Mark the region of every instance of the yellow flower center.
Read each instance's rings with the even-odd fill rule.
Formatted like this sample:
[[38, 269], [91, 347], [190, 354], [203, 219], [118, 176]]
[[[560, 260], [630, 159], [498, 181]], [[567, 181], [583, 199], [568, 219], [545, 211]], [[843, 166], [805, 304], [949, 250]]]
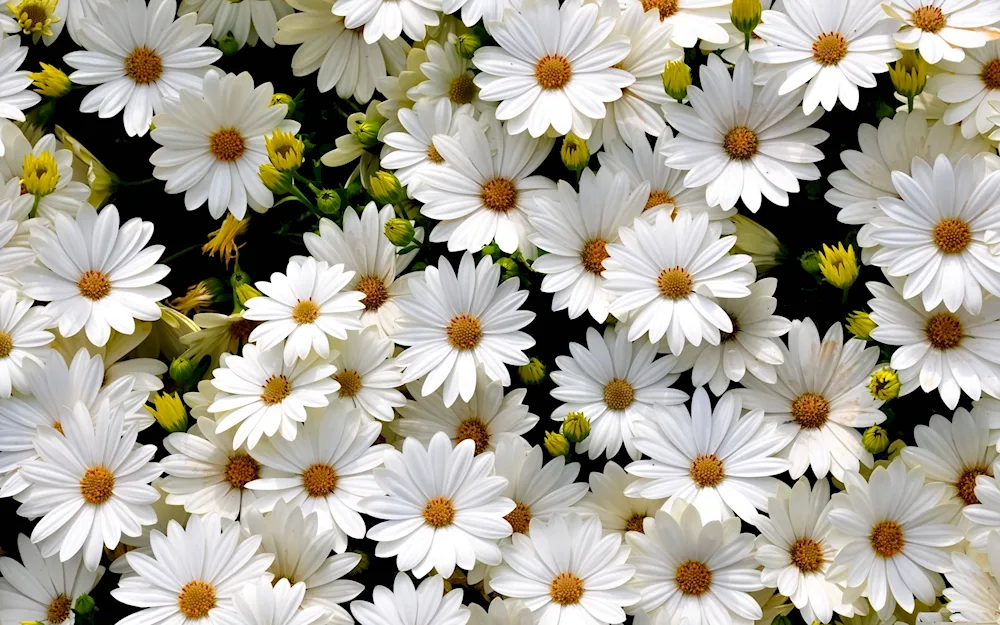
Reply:
[[693, 279], [690, 273], [679, 265], [671, 268], [662, 270], [657, 279], [657, 287], [662, 296], [668, 299], [677, 300], [686, 298], [693, 290]]
[[530, 508], [522, 503], [517, 503], [514, 510], [507, 514], [504, 518], [512, 526], [513, 532], [523, 534], [527, 533], [529, 528], [532, 517], [532, 513]]
[[820, 570], [825, 561], [822, 548], [816, 541], [809, 538], [800, 538], [794, 544], [790, 552], [791, 559], [794, 565], [803, 573], [812, 573]]
[[675, 572], [675, 582], [677, 587], [684, 595], [693, 596], [700, 596], [709, 590], [711, 586], [712, 576], [711, 570], [702, 562], [690, 560], [679, 565]]
[[939, 250], [946, 254], [955, 254], [960, 253], [966, 249], [972, 240], [972, 236], [971, 229], [968, 223], [960, 219], [954, 218], [946, 218], [939, 222], [933, 229], [933, 237], [935, 244]]
[[584, 592], [583, 581], [571, 572], [563, 572], [556, 576], [550, 584], [550, 596], [554, 602], [560, 605], [571, 605], [578, 604]]
[[303, 486], [310, 497], [326, 497], [335, 491], [338, 483], [338, 477], [334, 468], [327, 464], [319, 463], [310, 465], [303, 473], [302, 476]]
[[20, 183], [21, 195], [30, 194], [39, 197], [43, 197], [54, 192], [60, 179], [59, 169], [52, 154], [46, 150], [38, 154], [29, 153], [25, 155], [22, 168], [22, 175]]
[[110, 279], [105, 273], [95, 270], [89, 270], [84, 272], [78, 281], [77, 286], [79, 291], [82, 296], [93, 301], [97, 301], [102, 299], [110, 294], [112, 286]]
[[429, 161], [436, 164], [440, 164], [445, 162], [445, 159], [441, 155], [435, 146], [432, 143], [428, 148], [426, 154]]
[[229, 457], [225, 472], [226, 480], [232, 488], [239, 490], [244, 490], [246, 484], [259, 478], [260, 464], [250, 456], [243, 454], [237, 454]]
[[453, 504], [450, 500], [444, 497], [437, 497], [429, 500], [423, 510], [422, 515], [428, 525], [435, 528], [450, 526], [454, 522], [455, 510]]
[[453, 79], [450, 84], [448, 93], [450, 101], [459, 106], [473, 102], [478, 91], [473, 81], [472, 76], [467, 73]]
[[71, 610], [71, 599], [65, 595], [60, 593], [52, 600], [47, 609], [46, 618], [51, 625], [57, 625], [65, 621], [69, 618]]
[[724, 464], [715, 454], [699, 454], [691, 463], [689, 471], [691, 477], [695, 484], [699, 488], [710, 488], [715, 486], [722, 482], [725, 477]]
[[662, 21], [676, 14], [678, 10], [678, 0], [642, 0], [641, 4], [642, 4], [644, 12], [655, 9], [659, 12], [660, 19]]
[[812, 51], [814, 60], [824, 66], [831, 66], [836, 65], [847, 56], [848, 48], [848, 44], [846, 38], [838, 32], [827, 32], [819, 35], [812, 45]]
[[963, 337], [963, 328], [961, 322], [957, 316], [947, 311], [930, 316], [927, 320], [925, 328], [925, 334], [932, 347], [939, 350], [949, 350], [959, 346]]
[[986, 88], [992, 90], [1000, 90], [1000, 58], [995, 58], [983, 64], [980, 75], [981, 80]]
[[565, 86], [569, 81], [572, 74], [571, 65], [566, 57], [556, 54], [547, 54], [538, 61], [535, 68], [535, 76], [537, 81], [542, 88], [548, 90], [559, 89]]
[[299, 300], [293, 308], [291, 314], [292, 319], [299, 325], [312, 324], [319, 316], [321, 311], [319, 306], [312, 298], [304, 300]]
[[152, 50], [146, 47], [140, 47], [133, 50], [125, 59], [125, 72], [136, 84], [148, 84], [154, 82], [159, 79], [162, 73], [163, 67], [161, 58]]
[[[664, 191], [660, 190], [656, 190], [651, 192], [647, 200], [643, 209], [643, 212], [660, 205], [668, 204], [675, 205], [675, 201], [673, 197]], [[676, 205], [672, 213], [672, 218], [676, 217]]]
[[265, 381], [260, 398], [266, 405], [274, 405], [280, 403], [290, 395], [292, 391], [292, 385], [290, 380], [284, 375], [273, 375]]
[[210, 136], [210, 151], [219, 161], [228, 162], [232, 162], [237, 160], [244, 154], [246, 147], [244, 138], [236, 128], [222, 128], [218, 130]]
[[518, 190], [514, 183], [510, 180], [505, 178], [493, 178], [482, 184], [481, 191], [481, 201], [486, 208], [492, 211], [504, 213], [517, 208]]
[[818, 429], [824, 425], [829, 417], [830, 409], [829, 402], [821, 395], [810, 391], [801, 395], [792, 402], [791, 409], [793, 419], [802, 429]]
[[931, 33], [935, 33], [941, 30], [945, 26], [946, 20], [942, 10], [938, 7], [929, 5], [919, 7], [912, 13], [911, 18], [914, 27], [923, 31]]
[[50, 0], [25, 0], [18, 5], [8, 4], [8, 8], [17, 20], [18, 25], [24, 34], [37, 34], [52, 35], [51, 27], [52, 23], [62, 21], [54, 14], [56, 3]]
[[723, 138], [723, 149], [732, 160], [745, 161], [750, 159], [758, 153], [759, 143], [757, 134], [752, 130], [745, 126], [736, 126], [728, 131]]
[[870, 538], [870, 542], [875, 553], [882, 558], [890, 558], [902, 552], [905, 544], [904, 536], [901, 528], [899, 524], [890, 520], [884, 520], [873, 526]]
[[585, 270], [596, 275], [601, 275], [604, 269], [603, 262], [609, 255], [606, 249], [606, 241], [597, 237], [585, 243], [580, 254], [582, 264]]
[[12, 335], [5, 331], [0, 330], [0, 359], [8, 357], [13, 350], [14, 344]]
[[621, 411], [625, 410], [633, 404], [635, 397], [635, 392], [634, 388], [627, 380], [615, 377], [610, 380], [605, 386], [603, 390], [603, 394], [604, 402], [610, 410]]
[[475, 451], [476, 455], [482, 453], [488, 449], [490, 438], [489, 430], [486, 424], [478, 418], [473, 417], [462, 421], [457, 427], [456, 438], [459, 442], [466, 440], [472, 440], [475, 444]]
[[635, 514], [627, 520], [625, 528], [626, 531], [632, 531], [644, 533], [644, 521], [647, 517], [641, 514]]
[[356, 396], [362, 387], [362, 379], [360, 375], [356, 370], [350, 369], [344, 369], [339, 371], [333, 376], [341, 385], [338, 393], [340, 398], [348, 398]]
[[115, 483], [115, 478], [113, 473], [107, 468], [103, 466], [96, 466], [87, 469], [84, 475], [79, 482], [81, 493], [86, 502], [91, 504], [98, 505], [102, 504], [109, 500], [112, 496]]
[[483, 334], [479, 320], [473, 316], [463, 313], [452, 318], [445, 330], [449, 343], [457, 349], [462, 350], [474, 349], [482, 339]]
[[194, 580], [184, 585], [178, 596], [178, 604], [180, 612], [191, 619], [200, 619], [206, 616], [212, 608], [216, 607], [216, 598], [215, 589], [211, 584], [198, 580]]
[[986, 475], [992, 477], [992, 472], [990, 468], [986, 466], [973, 466], [963, 470], [956, 483], [956, 488], [959, 496], [967, 506], [980, 503], [980, 501], [975, 493], [976, 481], [980, 475]]
[[384, 281], [382, 278], [374, 275], [367, 275], [360, 278], [354, 289], [364, 294], [364, 298], [360, 301], [365, 306], [365, 311], [371, 312], [379, 309], [389, 299], [389, 294]]

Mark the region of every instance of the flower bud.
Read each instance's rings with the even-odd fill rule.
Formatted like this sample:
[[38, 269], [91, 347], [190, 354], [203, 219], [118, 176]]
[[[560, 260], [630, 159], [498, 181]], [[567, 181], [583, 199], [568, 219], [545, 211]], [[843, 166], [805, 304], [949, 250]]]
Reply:
[[733, 253], [742, 253], [750, 255], [753, 263], [759, 272], [764, 272], [782, 263], [786, 254], [786, 250], [774, 234], [756, 222], [742, 215], [737, 214], [729, 218], [735, 227], [737, 242], [733, 249]]
[[846, 321], [846, 327], [851, 334], [857, 338], [867, 341], [871, 339], [870, 335], [871, 331], [875, 329], [876, 325], [871, 319], [869, 313], [862, 311], [854, 311], [848, 314]]
[[340, 195], [334, 190], [328, 189], [321, 189], [316, 194], [317, 208], [323, 213], [327, 215], [336, 215], [340, 211], [341, 203]]
[[81, 615], [87, 615], [96, 610], [96, 603], [90, 595], [86, 594], [81, 594], [76, 600], [73, 607], [73, 611]]
[[904, 50], [900, 59], [890, 66], [888, 72], [892, 83], [896, 91], [902, 96], [907, 99], [908, 103], [912, 103], [913, 99], [922, 93], [926, 85], [928, 76], [928, 64], [919, 54], [916, 50]]
[[[144, 406], [167, 433], [187, 431], [187, 410], [177, 393], [170, 394], [158, 393], [153, 398], [154, 407]], [[172, 378], [174, 371], [174, 364], [181, 358], [177, 358], [172, 364], [170, 370]]]
[[788, 617], [784, 615], [778, 615], [771, 621], [771, 625], [792, 625], [792, 621]]
[[896, 398], [900, 394], [901, 386], [897, 372], [887, 367], [874, 372], [871, 376], [868, 387], [873, 398], [877, 400], [886, 401]]
[[830, 247], [824, 244], [822, 250], [819, 254], [819, 270], [828, 283], [840, 289], [846, 289], [853, 285], [859, 274], [859, 267], [854, 247], [850, 244], [845, 248], [843, 243], [838, 243], [836, 247]]
[[560, 153], [561, 159], [564, 165], [571, 171], [578, 172], [586, 168], [589, 163], [590, 157], [590, 152], [586, 142], [578, 137], [574, 133], [569, 133], [563, 138]]
[[259, 170], [259, 176], [265, 187], [273, 193], [279, 195], [283, 195], [289, 193], [291, 189], [291, 176], [288, 172], [280, 171], [271, 163], [265, 163], [260, 165]]
[[874, 455], [880, 454], [888, 448], [890, 443], [889, 436], [885, 429], [877, 425], [873, 425], [864, 432], [862, 440], [863, 446], [865, 450]]
[[393, 174], [385, 170], [380, 170], [369, 178], [369, 190], [371, 195], [376, 202], [381, 205], [394, 204], [403, 200], [406, 196], [401, 184], [397, 177]]
[[762, 8], [760, 0], [733, 0], [731, 8], [730, 16], [732, 24], [744, 35], [749, 36], [760, 22], [761, 18]]
[[566, 417], [563, 423], [562, 432], [568, 441], [572, 443], [579, 443], [586, 439], [590, 433], [590, 421], [586, 418], [582, 412], [571, 412]]
[[169, 366], [169, 374], [171, 378], [176, 384], [179, 387], [185, 388], [194, 385], [197, 381], [196, 377], [197, 373], [197, 369], [196, 364], [192, 362], [187, 358], [182, 355], [174, 359]]
[[275, 93], [271, 98], [270, 103], [270, 107], [279, 104], [283, 104], [287, 107], [286, 118], [289, 118], [294, 112], [296, 108], [296, 102], [292, 97], [284, 93]]
[[270, 162], [280, 171], [293, 171], [299, 168], [303, 162], [304, 142], [292, 133], [277, 129], [272, 134], [265, 136], [265, 145]]
[[60, 98], [68, 94], [71, 90], [72, 84], [68, 76], [63, 71], [56, 67], [45, 63], [40, 63], [41, 71], [30, 73], [27, 75], [31, 79], [34, 91], [44, 96], [55, 98]]
[[690, 67], [681, 60], [676, 60], [667, 63], [662, 74], [662, 80], [665, 91], [670, 97], [680, 102], [686, 98], [688, 88], [692, 83]]
[[561, 456], [568, 456], [572, 453], [569, 441], [564, 435], [552, 432], [545, 432], [544, 437], [544, 445], [549, 454], [554, 457]]
[[547, 373], [547, 368], [538, 358], [532, 357], [527, 364], [518, 367], [518, 375], [522, 382], [527, 385], [537, 385], [541, 383], [545, 380]]
[[365, 573], [370, 568], [370, 558], [369, 554], [361, 550], [354, 550], [354, 553], [359, 555], [360, 559], [357, 565], [353, 568], [349, 574], [350, 577], [356, 577]]
[[378, 134], [382, 126], [381, 122], [373, 120], [365, 120], [357, 124], [351, 131], [352, 133], [364, 147], [368, 148], [372, 147], [378, 143]]
[[386, 237], [395, 247], [404, 247], [412, 242], [415, 234], [414, 228], [412, 224], [409, 220], [400, 218], [391, 218], [386, 223], [384, 231]]
[[226, 35], [216, 41], [217, 46], [222, 52], [224, 56], [232, 56], [239, 50], [240, 46], [236, 39], [231, 33], [227, 33]]
[[799, 259], [800, 265], [804, 271], [812, 275], [816, 276], [820, 275], [820, 264], [821, 260], [818, 252], [813, 249], [802, 254]]
[[457, 36], [455, 42], [456, 49], [459, 55], [466, 59], [471, 59], [477, 50], [481, 47], [482, 43], [481, 38], [471, 31]]

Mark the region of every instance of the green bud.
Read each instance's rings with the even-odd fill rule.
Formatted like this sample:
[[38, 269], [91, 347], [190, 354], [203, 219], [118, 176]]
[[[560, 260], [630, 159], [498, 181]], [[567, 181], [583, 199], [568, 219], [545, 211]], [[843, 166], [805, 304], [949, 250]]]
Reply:
[[571, 453], [571, 447], [567, 438], [562, 434], [551, 432], [545, 432], [544, 437], [544, 445], [549, 454], [554, 457], [561, 456], [569, 456]]
[[887, 367], [876, 371], [871, 375], [868, 387], [873, 398], [882, 401], [887, 401], [898, 397], [901, 387], [898, 375], [895, 371]]
[[745, 35], [750, 35], [760, 22], [761, 18], [762, 8], [760, 0], [733, 0], [731, 7], [730, 17], [732, 23], [739, 31]]
[[878, 425], [874, 425], [865, 430], [862, 440], [863, 446], [865, 450], [874, 455], [880, 454], [888, 448], [890, 444], [889, 436], [886, 430]]
[[906, 446], [906, 444], [903, 440], [897, 439], [890, 444], [888, 448], [888, 460], [891, 461], [895, 459], [899, 454]]
[[341, 205], [341, 200], [340, 196], [336, 191], [328, 189], [321, 189], [316, 194], [317, 208], [323, 213], [329, 215], [336, 215], [340, 211]]
[[687, 94], [688, 87], [692, 84], [691, 71], [689, 66], [685, 64], [683, 60], [670, 61], [665, 66], [662, 75], [662, 80], [665, 91], [671, 98], [679, 101], [683, 101]]
[[239, 49], [239, 45], [232, 33], [228, 33], [216, 42], [218, 47], [223, 53], [224, 56], [233, 56]]
[[352, 132], [358, 140], [364, 147], [369, 148], [375, 146], [378, 142], [378, 135], [382, 125], [380, 121], [370, 121], [366, 120], [361, 122], [356, 125]]
[[804, 271], [814, 276], [818, 276], [821, 275], [820, 264], [821, 266], [821, 260], [819, 252], [812, 250], [804, 253], [799, 259], [800, 265]]
[[87, 594], [81, 594], [76, 600], [73, 607], [73, 611], [81, 615], [86, 615], [91, 613], [96, 610], [96, 604], [93, 598]]
[[578, 172], [586, 168], [589, 163], [590, 157], [590, 152], [586, 142], [572, 133], [568, 133], [563, 139], [560, 154], [563, 164], [571, 171]]
[[590, 433], [590, 421], [586, 418], [582, 412], [571, 412], [566, 417], [563, 423], [562, 430], [563, 435], [572, 443], [579, 443], [586, 439]]
[[517, 276], [519, 272], [519, 268], [517, 262], [508, 257], [501, 257], [495, 262], [503, 271], [502, 279], [505, 279]]
[[287, 107], [286, 118], [290, 118], [295, 111], [296, 105], [294, 98], [284, 93], [276, 93], [271, 97], [270, 104], [272, 106], [279, 104], [283, 104]]
[[547, 373], [547, 368], [538, 358], [532, 357], [527, 364], [518, 367], [518, 374], [522, 382], [527, 385], [537, 385], [545, 380]]
[[364, 573], [370, 568], [370, 556], [365, 551], [359, 550], [354, 550], [353, 553], [360, 555], [361, 559], [351, 572], [349, 574], [350, 577], [355, 577]]
[[457, 36], [455, 43], [457, 52], [465, 59], [471, 59], [477, 50], [481, 47], [482, 43], [481, 38], [473, 32], [469, 32]]
[[197, 366], [183, 355], [174, 359], [169, 366], [169, 374], [172, 380], [176, 383], [178, 387], [186, 388], [193, 385], [198, 381], [194, 379], [197, 373]]
[[792, 625], [792, 621], [788, 617], [784, 615], [778, 615], [771, 621], [771, 625]]
[[412, 224], [409, 220], [400, 218], [392, 218], [387, 221], [384, 230], [385, 235], [392, 244], [397, 247], [404, 247], [412, 242], [415, 234], [414, 228]]
[[406, 196], [401, 184], [396, 176], [390, 172], [384, 170], [380, 170], [369, 178], [369, 190], [371, 195], [376, 202], [381, 205], [394, 204], [403, 200]]
[[228, 293], [229, 286], [221, 279], [214, 277], [210, 277], [198, 283], [203, 286], [208, 292], [212, 298], [212, 302], [220, 302]]

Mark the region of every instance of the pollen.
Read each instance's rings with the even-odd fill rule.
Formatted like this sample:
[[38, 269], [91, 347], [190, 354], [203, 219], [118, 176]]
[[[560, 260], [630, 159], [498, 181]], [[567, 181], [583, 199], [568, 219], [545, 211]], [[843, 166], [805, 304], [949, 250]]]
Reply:
[[8, 357], [11, 353], [13, 351], [14, 345], [13, 337], [8, 332], [0, 330], [0, 359]]
[[356, 396], [360, 391], [362, 387], [362, 379], [360, 374], [355, 369], [343, 369], [336, 373], [333, 378], [340, 383], [340, 388], [338, 392], [339, 397], [344, 398], [350, 398]]
[[423, 510], [422, 515], [428, 525], [435, 528], [440, 528], [449, 526], [454, 522], [455, 510], [453, 504], [448, 498], [442, 497], [435, 497], [428, 501]]
[[154, 51], [146, 47], [138, 47], [131, 52], [125, 59], [125, 72], [136, 84], [148, 84], [154, 82], [160, 78], [163, 70], [162, 60]]
[[583, 595], [584, 591], [583, 581], [571, 572], [563, 572], [556, 576], [551, 583], [550, 588], [550, 596], [554, 602], [560, 605], [574, 605], [579, 603]]
[[633, 404], [635, 397], [635, 391], [633, 386], [625, 379], [614, 377], [605, 385], [603, 392], [603, 398], [605, 403], [610, 410], [619, 411], [625, 410]]
[[714, 454], [699, 454], [691, 463], [689, 471], [692, 479], [698, 488], [710, 488], [715, 486], [722, 482], [725, 477], [724, 463]]
[[745, 126], [736, 126], [729, 130], [723, 137], [723, 149], [732, 160], [744, 161], [749, 160], [758, 153], [759, 145], [759, 140], [757, 134], [752, 130]]
[[229, 127], [219, 129], [210, 136], [210, 151], [219, 161], [228, 162], [233, 162], [237, 160], [244, 154], [246, 147], [245, 141], [243, 137], [237, 129]]
[[473, 349], [478, 345], [482, 338], [483, 334], [480, 322], [477, 318], [465, 313], [462, 313], [452, 318], [445, 329], [448, 341], [455, 348], [461, 350]]
[[460, 442], [466, 440], [472, 440], [475, 444], [475, 455], [480, 454], [487, 450], [490, 442], [490, 435], [488, 427], [481, 419], [474, 417], [463, 420], [458, 426], [456, 433], [456, 439]]
[[819, 543], [810, 538], [800, 538], [794, 544], [790, 552], [790, 556], [793, 564], [803, 573], [812, 573], [820, 570], [825, 561], [823, 550]]
[[291, 317], [297, 324], [302, 325], [314, 323], [320, 314], [321, 310], [314, 300], [310, 299], [296, 301], [296, 305], [292, 308]]
[[503, 518], [510, 524], [514, 532], [524, 534], [528, 531], [532, 517], [532, 513], [530, 507], [522, 503], [517, 503], [514, 509]]
[[693, 290], [693, 279], [690, 273], [684, 267], [676, 266], [661, 271], [656, 281], [658, 290], [663, 297], [673, 300], [678, 300], [686, 298]]
[[484, 206], [489, 210], [502, 213], [505, 213], [516, 208], [518, 204], [518, 190], [514, 183], [510, 180], [505, 178], [493, 178], [484, 182], [481, 188], [481, 199]]
[[657, 10], [661, 21], [665, 20], [678, 12], [678, 0], [642, 0], [642, 4], [644, 12], [652, 10]]
[[911, 20], [914, 27], [920, 30], [931, 33], [935, 33], [939, 31], [945, 26], [946, 20], [942, 10], [936, 6], [927, 5], [917, 8], [911, 15]]
[[870, 537], [870, 542], [875, 553], [882, 558], [890, 558], [902, 552], [905, 545], [905, 539], [901, 526], [894, 521], [888, 520], [883, 520], [874, 525]]
[[113, 473], [107, 468], [103, 466], [96, 466], [87, 469], [84, 474], [79, 483], [81, 493], [86, 502], [95, 505], [103, 504], [112, 497], [115, 483], [115, 478]]
[[644, 515], [638, 513], [633, 515], [626, 521], [625, 530], [628, 531], [633, 531], [641, 533], [644, 533], [644, 521], [647, 517]]
[[250, 456], [243, 454], [237, 454], [229, 457], [225, 472], [226, 480], [234, 490], [244, 490], [246, 484], [259, 478], [260, 464]]
[[71, 607], [71, 599], [65, 595], [60, 593], [52, 600], [47, 609], [46, 614], [46, 618], [49, 623], [53, 625], [57, 625], [65, 621], [70, 617]]
[[427, 159], [431, 162], [435, 164], [441, 164], [445, 162], [445, 159], [441, 155], [435, 146], [432, 143], [428, 148], [426, 153]]
[[939, 222], [933, 229], [933, 236], [934, 242], [940, 251], [946, 254], [957, 254], [963, 252], [972, 241], [972, 236], [971, 229], [968, 223], [960, 219], [954, 218], [946, 218]]
[[459, 106], [473, 102], [477, 94], [478, 90], [474, 83], [472, 75], [468, 72], [453, 79], [449, 86], [448, 95], [451, 102]]
[[110, 294], [112, 287], [111, 281], [105, 273], [95, 270], [89, 270], [84, 272], [78, 281], [77, 286], [79, 291], [82, 296], [93, 301], [97, 301], [106, 297]]
[[606, 241], [600, 238], [596, 238], [590, 240], [584, 244], [580, 254], [582, 264], [584, 269], [589, 272], [596, 275], [601, 275], [604, 269], [603, 262], [609, 255], [606, 249]]
[[845, 58], [848, 52], [848, 44], [846, 39], [840, 32], [827, 32], [819, 35], [812, 45], [812, 54], [815, 61], [824, 66], [831, 66], [836, 65]]
[[266, 405], [274, 405], [280, 403], [284, 400], [289, 397], [292, 391], [292, 382], [284, 375], [273, 375], [265, 381], [260, 398]]
[[973, 466], [963, 470], [956, 483], [957, 494], [966, 505], [971, 505], [981, 503], [975, 493], [976, 481], [980, 475], [984, 475], [992, 477], [992, 472], [988, 466]]
[[548, 90], [560, 89], [566, 85], [570, 80], [572, 73], [570, 62], [566, 57], [556, 54], [547, 54], [538, 61], [535, 67], [535, 77], [541, 87]]
[[52, 154], [48, 151], [43, 151], [39, 154], [29, 153], [25, 155], [22, 167], [22, 175], [20, 183], [21, 194], [29, 194], [39, 197], [47, 196], [56, 190], [60, 177], [59, 169]]
[[830, 409], [829, 402], [821, 395], [810, 391], [801, 395], [791, 403], [791, 413], [794, 421], [803, 429], [817, 429], [823, 426], [829, 417]]
[[925, 334], [932, 347], [939, 350], [950, 350], [959, 346], [964, 334], [961, 321], [954, 313], [942, 312], [931, 316], [927, 320], [925, 328]]
[[378, 310], [389, 298], [389, 294], [384, 281], [381, 277], [373, 275], [367, 275], [360, 278], [354, 289], [364, 294], [364, 298], [360, 301], [364, 306], [366, 311], [370, 312]]
[[693, 596], [700, 596], [709, 590], [711, 586], [712, 576], [712, 572], [703, 562], [688, 560], [678, 566], [675, 572], [675, 582], [677, 587], [684, 595]]
[[327, 464], [321, 463], [316, 463], [311, 465], [303, 472], [302, 477], [303, 486], [309, 496], [321, 498], [329, 495], [335, 491], [338, 483], [338, 477], [334, 468]]
[[[642, 211], [644, 212], [658, 206], [669, 204], [670, 205], [675, 205], [675, 199], [670, 195], [664, 191], [660, 190], [656, 190], [651, 192]], [[676, 218], [676, 206], [671, 216]]]
[[994, 58], [983, 64], [980, 75], [981, 80], [986, 88], [992, 90], [1000, 90], [1000, 58]]
[[192, 619], [200, 619], [206, 616], [212, 608], [216, 607], [216, 599], [215, 588], [210, 584], [199, 580], [195, 580], [183, 585], [178, 596], [178, 604], [180, 612]]

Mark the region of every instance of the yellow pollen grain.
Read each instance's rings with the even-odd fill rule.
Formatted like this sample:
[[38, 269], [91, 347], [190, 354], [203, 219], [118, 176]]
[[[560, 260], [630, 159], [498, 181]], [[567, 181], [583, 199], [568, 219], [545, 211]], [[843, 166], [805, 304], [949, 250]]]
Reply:
[[115, 483], [115, 478], [113, 473], [107, 468], [103, 466], [97, 466], [86, 469], [84, 476], [79, 481], [81, 493], [85, 501], [90, 504], [99, 505], [104, 503], [112, 497]]
[[794, 543], [790, 552], [790, 556], [793, 564], [803, 573], [812, 573], [820, 570], [825, 561], [823, 550], [821, 546], [814, 540], [810, 538], [800, 538]]
[[991, 469], [986, 466], [972, 466], [964, 469], [957, 480], [956, 485], [957, 493], [960, 499], [967, 505], [971, 505], [981, 503], [975, 493], [976, 481], [980, 475], [993, 476]]
[[191, 619], [200, 619], [206, 616], [216, 605], [216, 599], [215, 588], [210, 584], [199, 580], [195, 580], [183, 585], [178, 596], [178, 606], [181, 613]]
[[338, 483], [338, 477], [334, 468], [327, 464], [321, 463], [316, 463], [311, 465], [303, 472], [302, 477], [303, 486], [309, 496], [322, 498], [327, 496], [335, 491]]
[[292, 389], [291, 381], [285, 375], [272, 375], [264, 384], [260, 399], [267, 405], [274, 405], [279, 403], [291, 395]]
[[911, 15], [911, 20], [914, 27], [925, 32], [935, 33], [941, 30], [945, 25], [946, 19], [942, 10], [936, 6], [928, 5], [917, 8]]
[[232, 488], [239, 490], [244, 490], [247, 483], [259, 478], [260, 466], [258, 462], [249, 456], [244, 454], [238, 454], [229, 457], [225, 472], [226, 480]]
[[210, 137], [209, 142], [210, 151], [219, 161], [228, 162], [233, 162], [237, 160], [244, 154], [246, 147], [245, 140], [238, 130], [230, 127], [231, 128], [222, 128], [213, 133]]
[[556, 54], [547, 54], [540, 59], [536, 64], [535, 69], [535, 76], [538, 83], [542, 88], [548, 90], [559, 89], [565, 86], [570, 80], [572, 73], [570, 62], [566, 57]]
[[712, 572], [703, 562], [688, 560], [678, 566], [675, 572], [675, 583], [677, 587], [684, 595], [693, 596], [699, 596], [707, 592], [711, 588]]
[[840, 32], [828, 32], [819, 35], [812, 45], [812, 54], [815, 61], [821, 65], [826, 66], [831, 66], [836, 65], [847, 56], [848, 48], [848, 44], [846, 39]]
[[962, 252], [968, 247], [972, 240], [972, 233], [969, 224], [961, 219], [953, 218], [946, 218], [939, 222], [934, 228], [932, 232], [934, 243], [940, 251], [946, 254], [957, 254]]
[[481, 201], [486, 209], [496, 212], [505, 213], [518, 207], [518, 190], [514, 183], [510, 180], [505, 178], [493, 178], [483, 183], [481, 190]]
[[490, 436], [488, 426], [481, 419], [473, 417], [464, 420], [457, 426], [456, 437], [457, 441], [472, 440], [475, 444], [475, 454], [477, 455], [482, 453], [488, 449], [490, 441]]
[[550, 596], [553, 601], [560, 605], [574, 605], [579, 603], [584, 593], [583, 581], [571, 572], [563, 572], [556, 576], [550, 584]]
[[609, 255], [606, 248], [606, 241], [600, 238], [596, 238], [588, 241], [584, 244], [580, 254], [581, 262], [585, 270], [596, 275], [601, 275], [604, 269], [603, 262]]
[[883, 520], [874, 525], [870, 537], [870, 542], [873, 549], [878, 556], [884, 558], [890, 558], [902, 552], [905, 545], [905, 539], [901, 526], [894, 521], [888, 520]]
[[686, 298], [693, 290], [693, 279], [690, 273], [684, 267], [676, 266], [661, 271], [657, 278], [657, 287], [661, 295], [667, 299], [678, 300]]
[[305, 300], [299, 300], [292, 309], [291, 317], [297, 324], [302, 325], [314, 323], [320, 314], [321, 310], [318, 304], [310, 298]]
[[830, 409], [829, 402], [821, 395], [810, 391], [801, 395], [791, 403], [791, 413], [794, 421], [803, 429], [817, 429], [823, 426], [829, 417]]
[[621, 411], [625, 410], [633, 404], [635, 397], [635, 389], [627, 380], [615, 377], [610, 380], [604, 387], [603, 392], [603, 398], [606, 405], [610, 410]]
[[53, 598], [48, 607], [46, 613], [46, 618], [49, 623], [53, 625], [57, 625], [65, 621], [69, 618], [71, 610], [71, 599], [64, 594], [61, 593]]
[[949, 350], [958, 347], [961, 343], [964, 333], [961, 321], [955, 314], [948, 312], [941, 312], [933, 315], [927, 319], [925, 327], [925, 334], [932, 347], [939, 350]]
[[426, 523], [432, 527], [437, 528], [450, 526], [454, 522], [455, 510], [453, 504], [450, 500], [444, 497], [437, 497], [429, 500], [423, 510], [422, 515]]
[[389, 294], [384, 281], [381, 277], [373, 275], [367, 275], [360, 278], [354, 289], [364, 294], [364, 298], [361, 301], [367, 312], [376, 311], [389, 299]]
[[445, 329], [448, 341], [455, 348], [461, 350], [473, 349], [478, 345], [482, 338], [483, 334], [480, 322], [477, 318], [465, 313], [462, 313], [452, 318]]
[[154, 82], [160, 78], [163, 70], [162, 60], [154, 51], [146, 47], [140, 47], [133, 50], [125, 59], [125, 72], [136, 84], [148, 84]]
[[689, 471], [691, 477], [695, 484], [699, 488], [710, 488], [716, 486], [724, 480], [725, 476], [724, 463], [714, 454], [698, 454], [691, 463]]
[[514, 533], [527, 534], [532, 516], [531, 508], [522, 503], [516, 503], [515, 509], [503, 517], [511, 526]]
[[362, 380], [361, 376], [356, 370], [350, 369], [343, 369], [334, 374], [333, 378], [339, 382], [341, 386], [338, 392], [339, 397], [344, 398], [348, 398], [356, 396], [360, 391], [362, 387]]
[[723, 137], [723, 149], [732, 160], [744, 161], [749, 160], [758, 153], [759, 147], [759, 140], [757, 134], [752, 130], [745, 126], [736, 126], [729, 130]]

